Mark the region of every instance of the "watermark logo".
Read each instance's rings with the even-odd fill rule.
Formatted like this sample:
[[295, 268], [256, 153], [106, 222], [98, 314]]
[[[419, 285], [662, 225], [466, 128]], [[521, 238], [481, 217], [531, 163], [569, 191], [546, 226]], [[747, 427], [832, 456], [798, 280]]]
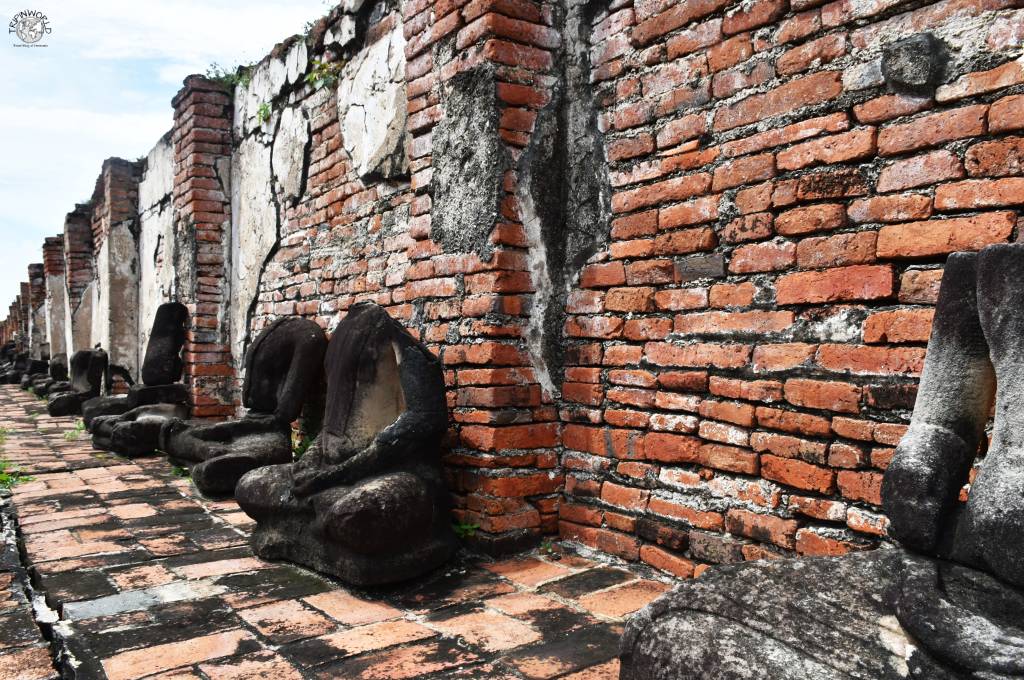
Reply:
[[9, 33], [16, 35], [22, 44], [14, 43], [15, 46], [28, 47], [45, 47], [45, 44], [40, 44], [40, 40], [46, 35], [52, 32], [48, 18], [41, 12], [33, 10], [23, 10], [13, 17], [9, 24]]

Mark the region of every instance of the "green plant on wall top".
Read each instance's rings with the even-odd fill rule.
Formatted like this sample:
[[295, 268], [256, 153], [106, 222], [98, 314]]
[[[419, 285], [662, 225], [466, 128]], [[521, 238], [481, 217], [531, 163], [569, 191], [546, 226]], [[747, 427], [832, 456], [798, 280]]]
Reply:
[[244, 88], [248, 87], [251, 81], [252, 76], [253, 64], [240, 65], [230, 69], [214, 62], [207, 69], [204, 76], [208, 79], [233, 88], [240, 85]]
[[260, 125], [264, 124], [270, 118], [272, 110], [269, 102], [263, 102], [257, 110], [257, 118]]
[[319, 89], [324, 86], [333, 86], [337, 81], [344, 64], [340, 62], [327, 62], [313, 58], [311, 70], [306, 75], [304, 81], [309, 85], [315, 89]]
[[479, 528], [479, 524], [458, 522], [453, 524], [452, 527], [455, 534], [461, 539], [467, 539], [473, 537]]

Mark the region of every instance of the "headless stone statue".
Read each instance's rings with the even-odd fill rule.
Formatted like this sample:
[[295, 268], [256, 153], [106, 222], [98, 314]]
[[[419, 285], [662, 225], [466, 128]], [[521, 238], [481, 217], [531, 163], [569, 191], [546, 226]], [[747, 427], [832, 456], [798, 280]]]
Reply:
[[251, 539], [254, 551], [264, 558], [289, 560], [335, 576], [350, 583], [364, 586], [395, 582], [415, 577], [446, 562], [456, 548], [440, 461], [440, 444], [449, 423], [441, 363], [380, 307], [370, 302], [353, 306], [330, 340], [324, 365], [328, 384], [323, 429], [302, 458], [294, 464], [271, 466], [252, 471], [240, 480], [235, 496], [243, 510], [258, 522]]
[[111, 451], [130, 457], [150, 454], [156, 449], [162, 424], [170, 418], [186, 418], [188, 413], [188, 394], [185, 385], [179, 383], [183, 368], [181, 354], [186, 335], [187, 308], [180, 303], [173, 302], [160, 305], [156, 312], [141, 373], [143, 384], [132, 384], [126, 395], [98, 397], [83, 404], [83, 418], [92, 435], [93, 448]]
[[80, 415], [82, 411], [82, 403], [100, 394], [108, 362], [107, 352], [97, 348], [90, 350], [79, 350], [73, 354], [69, 363], [70, 380], [67, 384], [55, 383], [49, 390], [47, 409], [50, 416]]
[[[718, 567], [660, 598], [630, 619], [621, 645], [621, 680], [748, 679], [894, 680], [909, 677], [936, 680], [1004, 680], [1024, 678], [1024, 445], [1020, 437], [1024, 424], [1024, 245], [997, 245], [976, 253], [950, 255], [943, 278], [925, 365], [912, 422], [883, 478], [883, 503], [897, 547], [834, 558], [784, 560]], [[992, 444], [964, 504], [958, 500], [979, 449], [985, 442], [985, 427], [994, 399], [996, 407]]]
[[238, 420], [216, 423], [170, 419], [160, 429], [160, 447], [172, 460], [191, 465], [191, 476], [197, 487], [205, 493], [215, 495], [233, 494], [240, 476], [257, 467], [292, 461], [291, 423], [298, 418], [304, 405], [321, 386], [322, 364], [326, 340], [323, 330], [313, 321], [297, 317], [286, 317], [276, 321], [261, 332], [246, 353], [242, 404], [248, 409], [245, 416]]

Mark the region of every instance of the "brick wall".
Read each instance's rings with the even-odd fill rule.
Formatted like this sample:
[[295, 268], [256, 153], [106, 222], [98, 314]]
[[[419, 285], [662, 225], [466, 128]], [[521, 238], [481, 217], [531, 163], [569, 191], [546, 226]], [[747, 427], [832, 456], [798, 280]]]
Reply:
[[[239, 375], [233, 350], [281, 314], [305, 315], [331, 330], [355, 301], [378, 301], [444, 360], [453, 424], [445, 459], [459, 521], [480, 526], [472, 541], [485, 550], [510, 550], [553, 534], [685, 576], [707, 564], [797, 554], [835, 554], [875, 546], [886, 531], [877, 503], [881, 475], [911, 413], [945, 255], [1016, 238], [1021, 189], [1024, 12], [1010, 0], [918, 2], [646, 0], [556, 4], [524, 0], [408, 0], [349, 18], [336, 8], [301, 41], [281, 43], [236, 90], [193, 76], [174, 100], [174, 292], [192, 311], [186, 370], [197, 416], [218, 417], [236, 412]], [[401, 159], [369, 172], [352, 142], [337, 93], [361, 61], [396, 30], [404, 41], [405, 112], [386, 111], [405, 126]], [[64, 236], [69, 298], [91, 279], [84, 244], [70, 216]], [[928, 31], [902, 58], [934, 57], [935, 83], [913, 90], [900, 82], [899, 42]], [[304, 79], [315, 59], [345, 64], [336, 83]], [[240, 273], [254, 277], [253, 300], [238, 299]]]
[[[763, 1], [740, 4], [720, 1], [620, 3], [597, 15], [594, 73], [604, 106], [602, 121], [614, 189], [612, 244], [581, 273], [566, 328], [579, 356], [562, 391], [576, 422], [564, 426], [565, 499], [561, 506], [561, 534], [686, 576], [704, 564], [793, 554], [832, 555], [873, 546], [887, 525], [878, 508], [881, 477], [911, 413], [945, 254], [1017, 238], [1020, 137], [1021, 39], [1024, 15], [1012, 2], [947, 0], [939, 3]], [[925, 29], [947, 42], [945, 83], [932, 96], [896, 94], [883, 75], [882, 56], [895, 42]]]

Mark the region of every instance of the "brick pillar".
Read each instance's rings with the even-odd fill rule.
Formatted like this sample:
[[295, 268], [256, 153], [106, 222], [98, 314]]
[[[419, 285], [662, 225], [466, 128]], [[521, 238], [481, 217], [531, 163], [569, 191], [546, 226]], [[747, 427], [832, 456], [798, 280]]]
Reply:
[[174, 109], [173, 137], [175, 172], [173, 198], [175, 229], [179, 254], [175, 262], [179, 300], [189, 308], [190, 318], [185, 351], [185, 380], [191, 392], [193, 418], [213, 418], [233, 415], [236, 410], [235, 388], [236, 372], [230, 349], [228, 276], [227, 265], [230, 242], [230, 192], [228, 184], [231, 154], [231, 126], [233, 105], [230, 92], [220, 85], [199, 76], [190, 76], [172, 102]]
[[67, 353], [65, 321], [66, 293], [63, 239], [60, 235], [45, 238], [43, 247], [45, 288], [45, 298], [44, 313], [47, 337], [50, 345], [50, 357]]
[[30, 285], [27, 281], [20, 284], [20, 294], [17, 299], [18, 305], [18, 312], [19, 352], [30, 351], [29, 316], [30, 318]]
[[91, 223], [97, 285], [93, 318], [92, 339], [100, 344], [108, 353], [111, 363], [124, 367], [135, 378], [139, 377], [138, 354], [138, 185], [141, 174], [140, 164], [118, 158], [110, 158], [104, 161], [92, 200], [93, 209]]
[[49, 356], [49, 346], [46, 332], [45, 315], [45, 289], [44, 266], [41, 262], [28, 265], [29, 289], [28, 312], [28, 335], [30, 356], [34, 359], [41, 359]]
[[95, 275], [93, 243], [91, 224], [91, 204], [77, 204], [75, 210], [67, 214], [65, 220], [63, 239], [64, 264], [66, 293], [64, 319], [66, 349], [69, 355], [76, 351], [91, 348], [92, 299], [84, 294]]

